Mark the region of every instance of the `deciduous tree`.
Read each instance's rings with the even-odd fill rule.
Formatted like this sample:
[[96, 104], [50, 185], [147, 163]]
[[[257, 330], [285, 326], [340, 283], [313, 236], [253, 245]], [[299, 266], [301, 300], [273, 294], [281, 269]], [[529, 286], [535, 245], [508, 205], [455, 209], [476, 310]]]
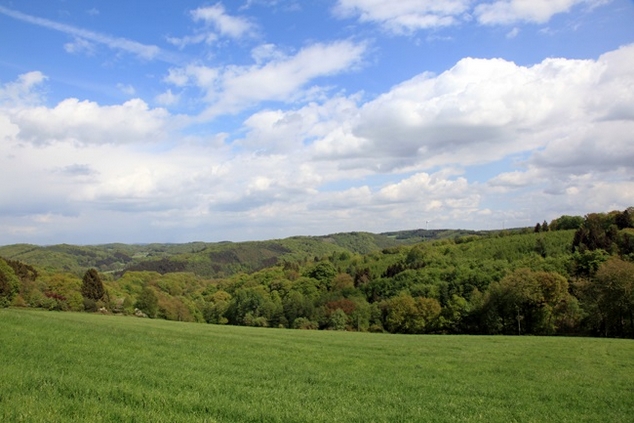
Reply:
[[17, 294], [19, 286], [19, 280], [11, 267], [2, 259], [0, 259], [0, 307], [6, 307], [10, 305], [15, 295]]
[[139, 295], [135, 304], [135, 308], [139, 309], [149, 317], [154, 319], [157, 315], [158, 309], [158, 298], [155, 293], [154, 289], [146, 285], [143, 289]]

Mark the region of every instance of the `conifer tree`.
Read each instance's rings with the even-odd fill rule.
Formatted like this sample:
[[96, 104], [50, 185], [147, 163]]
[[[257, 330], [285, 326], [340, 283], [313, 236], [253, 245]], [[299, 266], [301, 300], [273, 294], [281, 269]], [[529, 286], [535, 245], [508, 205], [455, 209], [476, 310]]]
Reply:
[[105, 290], [102, 282], [100, 277], [98, 273], [95, 269], [90, 269], [84, 274], [81, 292], [85, 300], [91, 300], [95, 302], [99, 301], [104, 299], [105, 295]]

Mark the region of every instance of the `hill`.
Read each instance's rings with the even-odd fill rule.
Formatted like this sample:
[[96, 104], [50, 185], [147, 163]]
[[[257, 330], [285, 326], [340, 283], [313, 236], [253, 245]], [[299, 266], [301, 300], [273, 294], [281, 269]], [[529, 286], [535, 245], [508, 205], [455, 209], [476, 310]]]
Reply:
[[[177, 320], [249, 326], [405, 333], [580, 335], [634, 337], [634, 223], [628, 210], [576, 218], [563, 216], [550, 223], [538, 224], [534, 229], [488, 232], [411, 231], [387, 234], [349, 233], [244, 243], [119, 245], [89, 247], [57, 246], [34, 248], [22, 245], [6, 247], [12, 258], [0, 260], [0, 306], [38, 307], [53, 310], [94, 311]], [[117, 269], [99, 272], [80, 267], [107, 257], [118, 258]], [[31, 263], [19, 261], [14, 257], [26, 257]], [[45, 266], [31, 264], [39, 258]], [[419, 243], [421, 235], [431, 238]]]
[[344, 252], [364, 254], [399, 245], [409, 245], [426, 240], [442, 239], [478, 233], [474, 231], [438, 230], [415, 230], [376, 234], [361, 232], [341, 233], [322, 236], [297, 236], [280, 240], [241, 242], [222, 242], [214, 243], [196, 242], [180, 244], [157, 243], [149, 244], [108, 244], [92, 246], [80, 246], [64, 244], [48, 246], [39, 246], [27, 244], [0, 246], [0, 257], [24, 262], [51, 271], [65, 271], [80, 275], [91, 267], [101, 272], [154, 271], [162, 274], [174, 272], [192, 272], [203, 277], [225, 277], [240, 272], [253, 272], [286, 261], [299, 261]]

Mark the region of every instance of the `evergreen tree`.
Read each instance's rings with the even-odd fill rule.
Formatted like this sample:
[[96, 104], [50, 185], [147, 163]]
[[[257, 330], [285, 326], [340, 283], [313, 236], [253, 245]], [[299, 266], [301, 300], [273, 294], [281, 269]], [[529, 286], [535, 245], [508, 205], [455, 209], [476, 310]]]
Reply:
[[105, 295], [105, 290], [102, 282], [100, 277], [98, 273], [95, 269], [89, 269], [85, 274], [83, 278], [81, 292], [85, 300], [90, 300], [96, 302], [104, 299]]

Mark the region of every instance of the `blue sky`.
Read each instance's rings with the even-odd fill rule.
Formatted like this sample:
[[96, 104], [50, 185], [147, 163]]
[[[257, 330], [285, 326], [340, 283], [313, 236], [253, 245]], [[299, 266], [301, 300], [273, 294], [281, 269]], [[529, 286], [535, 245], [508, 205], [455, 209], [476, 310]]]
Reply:
[[627, 0], [399, 0], [327, 0], [151, 1], [123, 2], [79, 0], [0, 1], [0, 244], [35, 243], [175, 242], [267, 239], [348, 231], [389, 231], [427, 227], [483, 229], [528, 226], [563, 215], [620, 209], [634, 206], [634, 2]]

